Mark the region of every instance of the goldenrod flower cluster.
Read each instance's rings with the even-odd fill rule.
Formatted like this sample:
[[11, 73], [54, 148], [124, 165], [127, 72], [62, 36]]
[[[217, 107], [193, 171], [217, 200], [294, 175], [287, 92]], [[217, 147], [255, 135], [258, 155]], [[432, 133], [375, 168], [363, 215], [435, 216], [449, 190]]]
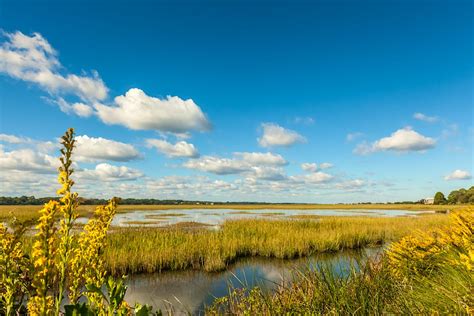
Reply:
[[59, 273], [58, 290], [56, 301], [56, 313], [59, 313], [60, 303], [63, 298], [63, 293], [66, 286], [66, 276], [72, 250], [73, 237], [71, 232], [74, 221], [77, 217], [77, 212], [75, 212], [78, 205], [78, 197], [77, 193], [72, 193], [71, 189], [75, 182], [70, 178], [74, 171], [72, 167], [72, 162], [71, 158], [75, 142], [73, 129], [68, 129], [64, 136], [62, 138], [62, 142], [63, 147], [61, 151], [62, 156], [60, 157], [61, 165], [59, 169], [58, 181], [61, 187], [56, 193], [61, 196], [60, 201], [61, 204], [60, 211], [62, 215], [60, 222], [59, 236], [60, 236], [57, 265]]
[[394, 275], [401, 276], [412, 275], [426, 275], [432, 271], [444, 265], [459, 265], [463, 266], [469, 270], [472, 270], [474, 265], [474, 213], [472, 209], [467, 209], [450, 213], [451, 225], [435, 230], [427, 232], [419, 232], [402, 238], [399, 242], [392, 244], [387, 254], [388, 261]]
[[15, 301], [16, 296], [26, 289], [27, 283], [26, 277], [28, 272], [28, 262], [22, 250], [22, 245], [18, 238], [22, 236], [22, 231], [16, 231], [11, 234], [3, 223], [0, 223], [0, 304], [4, 306], [7, 314], [13, 313], [14, 306], [20, 304], [21, 302]]
[[[0, 307], [9, 315], [14, 315], [16, 309], [23, 304], [23, 297], [29, 295], [27, 302], [28, 315], [61, 315], [61, 306], [66, 288], [69, 289], [70, 308], [74, 309], [80, 297], [84, 296], [88, 299], [87, 306], [89, 313], [101, 315], [112, 315], [120, 310], [120, 314], [124, 315], [132, 309], [124, 302], [117, 306], [109, 304], [105, 306], [101, 289], [105, 283], [106, 276], [104, 263], [101, 255], [105, 246], [107, 232], [116, 211], [116, 200], [112, 199], [107, 205], [97, 207], [93, 217], [86, 225], [82, 233], [76, 234], [72, 231], [74, 222], [77, 217], [78, 195], [71, 191], [74, 181], [70, 178], [74, 171], [71, 158], [75, 142], [73, 129], [69, 129], [62, 138], [62, 145], [58, 181], [62, 187], [56, 192], [60, 197], [59, 201], [49, 201], [40, 211], [40, 217], [36, 226], [37, 232], [34, 237], [31, 255], [31, 260], [24, 256], [22, 250], [23, 246], [17, 234], [9, 233], [5, 225], [0, 224], [0, 244], [1, 248], [0, 257]], [[87, 286], [93, 286], [96, 291], [84, 291]]]
[[[80, 235], [78, 241], [78, 247], [74, 250], [74, 254], [71, 264], [71, 283], [69, 289], [69, 298], [71, 302], [77, 302], [80, 295], [81, 288], [85, 285], [92, 285], [99, 288], [105, 281], [105, 270], [104, 261], [101, 255], [106, 244], [106, 238], [109, 227], [116, 212], [116, 200], [112, 199], [106, 206], [100, 206], [96, 208], [93, 218], [85, 225], [84, 230]], [[84, 293], [97, 309], [103, 309], [102, 296], [92, 292]]]
[[30, 315], [48, 315], [53, 314], [54, 303], [54, 299], [51, 295], [51, 291], [57, 279], [56, 266], [55, 262], [57, 251], [57, 239], [55, 235], [56, 230], [55, 225], [55, 217], [59, 209], [59, 204], [56, 200], [46, 203], [40, 212], [41, 216], [36, 227], [38, 229], [33, 246], [31, 257], [33, 262], [33, 274], [32, 285], [34, 289], [34, 294], [30, 299], [28, 303], [28, 310]]

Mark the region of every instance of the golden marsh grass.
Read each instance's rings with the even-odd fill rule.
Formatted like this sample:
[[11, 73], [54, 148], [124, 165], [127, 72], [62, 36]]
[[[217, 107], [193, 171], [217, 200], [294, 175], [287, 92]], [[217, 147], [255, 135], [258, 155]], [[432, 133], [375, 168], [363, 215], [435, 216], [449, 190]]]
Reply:
[[309, 220], [281, 220], [247, 219], [226, 221], [219, 230], [201, 229], [192, 230], [176, 228], [151, 228], [145, 227], [116, 229], [108, 237], [108, 247], [104, 253], [107, 269], [114, 274], [129, 274], [167, 270], [200, 269], [208, 271], [216, 271], [224, 269], [231, 263], [241, 257], [254, 256], [281, 258], [292, 258], [310, 255], [319, 252], [331, 252], [346, 249], [354, 249], [381, 244], [398, 239], [414, 230], [441, 227], [447, 222], [447, 215], [428, 215], [421, 217], [377, 218], [353, 217], [349, 218], [333, 217], [326, 217], [319, 221]]

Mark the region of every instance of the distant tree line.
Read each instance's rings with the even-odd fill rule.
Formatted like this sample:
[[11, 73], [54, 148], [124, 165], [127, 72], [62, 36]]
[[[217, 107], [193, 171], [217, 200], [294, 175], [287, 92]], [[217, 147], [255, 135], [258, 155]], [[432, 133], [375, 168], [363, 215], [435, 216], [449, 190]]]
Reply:
[[448, 196], [446, 199], [445, 195], [441, 192], [437, 192], [434, 197], [434, 204], [440, 205], [443, 204], [474, 204], [474, 186], [473, 186], [468, 189], [460, 188], [462, 189], [452, 191]]
[[[273, 203], [261, 202], [223, 202], [201, 201], [179, 200], [168, 199], [164, 200], [148, 198], [119, 198], [119, 204], [124, 205], [228, 205], [237, 204], [241, 205], [243, 204], [247, 205], [260, 204], [271, 204]], [[58, 200], [58, 197], [43, 197], [37, 198], [34, 196], [28, 196], [12, 197], [0, 196], [0, 205], [41, 205], [51, 200]], [[80, 198], [79, 201], [81, 205], [101, 205], [106, 204], [108, 200], [95, 198]], [[280, 204], [294, 204], [292, 203], [277, 203]]]
[[[281, 204], [285, 204], [289, 205], [294, 204], [308, 204], [306, 203], [280, 203], [258, 202], [229, 202], [197, 201], [174, 199], [167, 199], [163, 200], [150, 198], [119, 198], [119, 204], [124, 205], [237, 205], [253, 205], [257, 204], [262, 205]], [[470, 189], [461, 189], [452, 191], [446, 198], [442, 192], [436, 192], [434, 199], [434, 204], [474, 204], [474, 185]], [[43, 197], [37, 198], [34, 196], [28, 196], [12, 197], [0, 196], [0, 205], [41, 205], [51, 200], [58, 200], [58, 197]], [[91, 198], [80, 198], [79, 202], [83, 205], [101, 205], [107, 203], [107, 199]], [[424, 204], [424, 199], [417, 201], [410, 201], [388, 202], [384, 204]], [[349, 204], [356, 205], [366, 205], [375, 204], [372, 202], [361, 202], [357, 203], [337, 203], [341, 205]], [[314, 205], [319, 203], [310, 203]]]

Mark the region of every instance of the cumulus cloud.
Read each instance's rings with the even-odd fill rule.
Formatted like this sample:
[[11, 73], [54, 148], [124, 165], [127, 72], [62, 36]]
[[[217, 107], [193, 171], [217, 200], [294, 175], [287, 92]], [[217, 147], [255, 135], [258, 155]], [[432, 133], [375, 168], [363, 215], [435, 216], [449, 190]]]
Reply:
[[94, 71], [89, 75], [61, 74], [62, 67], [57, 57], [57, 53], [43, 36], [38, 33], [34, 33], [30, 36], [26, 35], [18, 31], [11, 33], [3, 33], [5, 40], [0, 47], [0, 71], [14, 78], [39, 85], [43, 89], [52, 95], [72, 94], [85, 101], [93, 101], [102, 100], [107, 97], [108, 90], [98, 73]]
[[129, 161], [140, 158], [141, 156], [137, 149], [132, 145], [99, 137], [90, 137], [86, 135], [76, 136], [76, 141], [75, 158], [78, 161], [88, 162], [105, 161], [109, 160], [114, 161]]
[[189, 143], [185, 141], [180, 141], [175, 144], [172, 144], [164, 140], [156, 139], [147, 139], [146, 142], [148, 147], [156, 148], [159, 152], [164, 153], [166, 156], [174, 158], [177, 157], [183, 157], [194, 158], [199, 157], [199, 153], [193, 144]]
[[262, 125], [263, 133], [262, 137], [258, 139], [258, 143], [263, 147], [282, 146], [287, 147], [297, 143], [301, 143], [306, 142], [306, 138], [294, 131], [282, 127], [276, 124], [272, 123], [263, 123]]
[[0, 170], [31, 171], [38, 173], [55, 173], [59, 165], [59, 160], [53, 156], [35, 151], [31, 149], [22, 149], [6, 152], [0, 147]]
[[331, 175], [323, 172], [318, 171], [316, 172], [312, 172], [307, 174], [296, 176], [291, 177], [292, 180], [298, 182], [302, 182], [308, 184], [316, 184], [328, 182], [334, 178], [335, 177]]
[[233, 158], [223, 158], [211, 156], [206, 156], [196, 159], [187, 161], [184, 165], [187, 168], [221, 175], [247, 173], [251, 173], [262, 178], [278, 178], [275, 174], [283, 174], [282, 170], [278, 168], [287, 164], [286, 160], [281, 155], [269, 153], [239, 152], [235, 152]]
[[102, 181], [106, 182], [113, 181], [126, 181], [135, 180], [144, 176], [141, 171], [124, 166], [117, 166], [111, 165], [107, 163], [101, 163], [96, 166], [95, 169], [87, 169], [81, 170], [77, 172], [77, 177], [81, 179], [97, 181]]
[[220, 175], [235, 174], [241, 173], [249, 170], [249, 166], [241, 160], [222, 158], [211, 156], [203, 156], [202, 158], [187, 161], [184, 165], [187, 168], [216, 174]]
[[14, 144], [20, 144], [27, 143], [31, 142], [31, 139], [23, 137], [16, 136], [14, 135], [4, 134], [0, 134], [0, 142], [2, 142]]
[[317, 170], [317, 164], [315, 163], [302, 163], [301, 166], [302, 170], [309, 172], [316, 172]]
[[436, 140], [432, 138], [424, 136], [415, 131], [409, 127], [405, 127], [396, 131], [389, 136], [380, 139], [371, 144], [364, 142], [358, 145], [353, 151], [355, 154], [364, 155], [379, 151], [392, 151], [399, 152], [424, 151], [433, 148], [436, 144]]
[[192, 99], [184, 100], [175, 96], [173, 97], [169, 96], [163, 99], [152, 97], [147, 95], [141, 90], [136, 88], [132, 88], [124, 95], [116, 97], [114, 106], [109, 106], [101, 104], [95, 104], [95, 108], [100, 119], [107, 124], [117, 124], [122, 125], [134, 130], [154, 130], [173, 133], [184, 133], [191, 130], [206, 131], [211, 128], [210, 122], [197, 104]]
[[456, 169], [458, 170], [455, 170], [451, 173], [445, 176], [444, 179], [448, 181], [451, 180], [467, 180], [472, 179], [472, 177], [470, 173], [468, 171], [464, 170]]
[[319, 169], [323, 170], [326, 169], [333, 167], [333, 164], [326, 162], [319, 164], [319, 166], [315, 163], [303, 163], [300, 165], [302, 170], [306, 171], [307, 172], [315, 172]]
[[55, 174], [49, 173], [44, 173], [26, 170], [19, 171], [17, 170], [4, 170], [0, 168], [0, 196], [18, 196], [25, 195], [29, 196], [33, 194], [36, 196], [53, 196], [58, 188]]
[[288, 163], [281, 155], [268, 152], [267, 153], [247, 152], [238, 152], [233, 154], [238, 157], [244, 161], [252, 165], [263, 165], [278, 166], [282, 166], [288, 164]]
[[[211, 128], [211, 124], [199, 106], [191, 99], [184, 100], [177, 96], [168, 96], [164, 98], [158, 98], [146, 95], [142, 90], [135, 88], [130, 89], [123, 95], [115, 97], [114, 102], [107, 103], [108, 89], [96, 71], [86, 74], [79, 75], [67, 73], [59, 61], [57, 53], [46, 39], [40, 33], [34, 33], [29, 36], [18, 31], [11, 33], [3, 33], [4, 40], [0, 46], [0, 72], [17, 79], [36, 84], [49, 94], [45, 99], [59, 107], [63, 112], [83, 117], [98, 116], [101, 121], [107, 124], [121, 125], [134, 130], [153, 130], [172, 133], [181, 136], [188, 136], [190, 131], [206, 131]], [[70, 100], [71, 97], [81, 100]]]
[[70, 103], [60, 97], [56, 98], [58, 99], [49, 100], [53, 103], [58, 105], [61, 110], [65, 113], [70, 114], [75, 114], [80, 117], [89, 117], [93, 115], [94, 114], [94, 110], [91, 106], [84, 103], [78, 102]]
[[255, 167], [252, 167], [253, 174], [249, 176], [257, 179], [273, 181], [278, 181], [285, 180], [287, 177], [283, 169], [278, 167], [260, 166], [254, 166]]
[[414, 113], [413, 117], [414, 119], [430, 123], [434, 123], [438, 121], [440, 119], [437, 117], [433, 116], [429, 116], [422, 113]]

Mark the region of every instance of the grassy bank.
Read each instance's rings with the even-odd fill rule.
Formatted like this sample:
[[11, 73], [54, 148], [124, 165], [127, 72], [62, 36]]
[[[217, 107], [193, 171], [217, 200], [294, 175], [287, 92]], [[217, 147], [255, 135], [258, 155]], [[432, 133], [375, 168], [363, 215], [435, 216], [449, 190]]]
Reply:
[[443, 225], [433, 229], [417, 230], [392, 245], [382, 257], [370, 260], [360, 270], [353, 268], [349, 275], [339, 275], [331, 265], [322, 265], [314, 271], [300, 271], [294, 282], [290, 285], [282, 286], [272, 293], [264, 292], [260, 288], [232, 290], [229, 296], [216, 300], [207, 311], [207, 315], [302, 315], [317, 314], [358, 315], [411, 314], [432, 315], [446, 314], [459, 315], [472, 315], [474, 311], [474, 298], [472, 294], [474, 287], [474, 218], [472, 210], [452, 216], [449, 225]]
[[[462, 205], [433, 205], [411, 204], [361, 204], [353, 205], [331, 204], [271, 204], [265, 205], [261, 204], [249, 205], [244, 204], [240, 205], [234, 205], [123, 205], [119, 206], [117, 212], [122, 213], [130, 211], [151, 210], [168, 210], [191, 209], [227, 209], [244, 210], [267, 209], [297, 209], [302, 210], [309, 209], [342, 209], [346, 210], [375, 209], [382, 209], [421, 210], [453, 210], [466, 207]], [[38, 205], [0, 205], [0, 221], [7, 221], [14, 217], [23, 222], [31, 222], [37, 220], [39, 216], [38, 210], [42, 207]], [[97, 205], [80, 205], [77, 210], [80, 216], [90, 217]]]
[[320, 221], [302, 220], [239, 220], [225, 222], [220, 230], [209, 230], [205, 229], [191, 230], [176, 229], [136, 228], [117, 229], [108, 236], [108, 246], [104, 254], [108, 271], [118, 275], [165, 270], [202, 269], [209, 271], [221, 270], [240, 257], [255, 256], [282, 258], [293, 258], [319, 252], [328, 252], [346, 249], [354, 249], [396, 240], [417, 229], [429, 229], [443, 226], [447, 220], [447, 215], [428, 215], [414, 218], [330, 218], [324, 218]]

